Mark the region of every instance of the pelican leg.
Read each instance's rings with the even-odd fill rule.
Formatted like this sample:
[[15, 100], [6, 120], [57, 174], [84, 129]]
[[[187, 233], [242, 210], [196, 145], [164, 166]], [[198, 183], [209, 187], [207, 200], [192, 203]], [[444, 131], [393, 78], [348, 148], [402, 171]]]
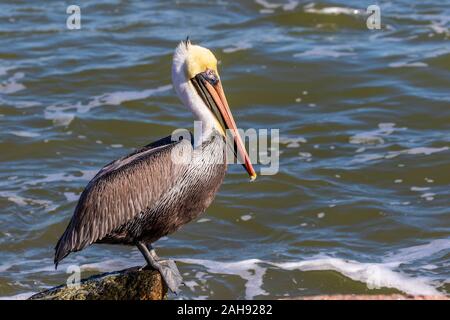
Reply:
[[165, 267], [169, 268], [174, 274], [175, 278], [179, 279], [179, 284], [183, 283], [182, 282], [182, 277], [176, 264], [175, 261], [168, 259], [161, 259], [161, 258], [157, 256], [155, 249], [153, 248], [151, 244], [148, 244], [147, 247], [151, 255], [157, 262]]
[[143, 255], [147, 263], [154, 269], [159, 271], [162, 277], [171, 291], [176, 294], [178, 293], [178, 289], [182, 282], [182, 278], [176, 265], [173, 260], [160, 259], [156, 254], [154, 248], [150, 245], [147, 247], [143, 242], [138, 242], [136, 245]]

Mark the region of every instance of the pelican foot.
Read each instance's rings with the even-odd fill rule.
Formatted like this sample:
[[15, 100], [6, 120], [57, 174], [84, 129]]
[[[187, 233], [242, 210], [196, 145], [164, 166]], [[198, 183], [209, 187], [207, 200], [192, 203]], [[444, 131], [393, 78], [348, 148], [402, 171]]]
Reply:
[[160, 273], [169, 288], [173, 293], [178, 294], [179, 290], [179, 287], [183, 284], [183, 280], [181, 275], [177, 267], [175, 261], [171, 260], [162, 259], [154, 262], [153, 268], [154, 266]]
[[157, 256], [155, 251], [151, 245], [146, 245], [142, 242], [137, 242], [136, 245], [143, 255], [146, 260], [148, 265], [140, 269], [144, 269], [151, 268], [159, 271], [161, 275], [168, 287], [173, 293], [178, 294], [179, 290], [178, 289], [182, 283], [182, 277], [174, 261], [167, 259], [161, 259]]

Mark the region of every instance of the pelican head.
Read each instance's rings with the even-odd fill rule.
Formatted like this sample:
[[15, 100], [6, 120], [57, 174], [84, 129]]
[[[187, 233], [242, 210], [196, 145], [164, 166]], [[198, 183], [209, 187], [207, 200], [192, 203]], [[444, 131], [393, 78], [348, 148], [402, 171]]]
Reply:
[[188, 40], [180, 43], [174, 53], [172, 69], [172, 79], [175, 90], [182, 103], [192, 111], [196, 119], [202, 122], [202, 136], [206, 137], [210, 135], [214, 129], [226, 137], [226, 131], [229, 130], [236, 144], [239, 155], [243, 161], [243, 165], [246, 170], [252, 179], [256, 178], [256, 174], [242, 140], [238, 133], [236, 124], [234, 120], [226, 98], [224, 92], [217, 67], [217, 59], [209, 49], [193, 44]]

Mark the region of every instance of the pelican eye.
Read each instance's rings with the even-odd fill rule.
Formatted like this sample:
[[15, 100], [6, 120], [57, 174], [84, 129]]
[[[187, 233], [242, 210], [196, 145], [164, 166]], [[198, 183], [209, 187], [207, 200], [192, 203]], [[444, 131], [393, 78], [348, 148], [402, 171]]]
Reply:
[[208, 69], [207, 70], [201, 73], [203, 78], [207, 81], [212, 85], [216, 85], [219, 81], [219, 79], [217, 75], [214, 70]]

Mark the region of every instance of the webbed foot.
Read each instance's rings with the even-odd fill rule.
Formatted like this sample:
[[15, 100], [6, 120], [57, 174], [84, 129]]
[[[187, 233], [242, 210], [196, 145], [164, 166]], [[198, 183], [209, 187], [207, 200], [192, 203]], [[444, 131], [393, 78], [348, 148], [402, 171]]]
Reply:
[[180, 285], [182, 284], [182, 277], [174, 261], [167, 259], [161, 259], [157, 256], [155, 251], [151, 246], [147, 247], [144, 243], [138, 242], [137, 246], [143, 255], [149, 265], [140, 268], [140, 271], [149, 267], [159, 271], [163, 279], [168, 287], [173, 293], [178, 294]]
[[182, 277], [177, 267], [175, 262], [172, 260], [160, 259], [162, 260], [157, 260], [155, 265], [153, 265], [161, 274], [164, 280], [169, 288], [173, 293], [178, 294], [179, 288], [183, 282]]

